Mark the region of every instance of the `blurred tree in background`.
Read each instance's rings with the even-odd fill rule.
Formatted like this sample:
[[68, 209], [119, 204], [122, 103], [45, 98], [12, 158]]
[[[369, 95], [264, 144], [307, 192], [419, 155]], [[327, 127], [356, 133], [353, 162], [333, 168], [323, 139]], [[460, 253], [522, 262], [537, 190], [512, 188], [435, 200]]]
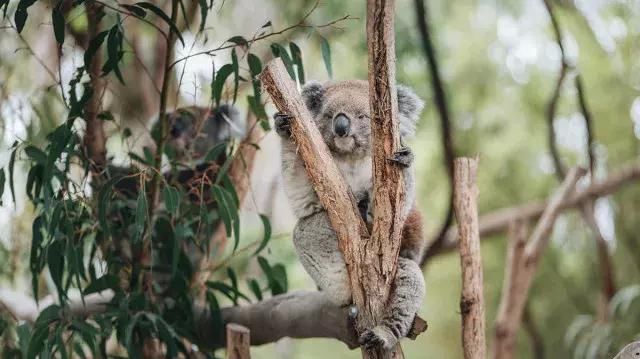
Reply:
[[[55, 309], [42, 311], [37, 321], [20, 324], [0, 305], [0, 352], [10, 357], [21, 351], [99, 351], [116, 336], [121, 346], [114, 353], [135, 357], [139, 342], [151, 334], [178, 350], [188, 350], [199, 338], [186, 323], [195, 317], [192, 299], [204, 299], [210, 309], [252, 302], [292, 289], [312, 287], [296, 258], [290, 240], [293, 219], [279, 182], [279, 145], [267, 118], [273, 112], [259, 88], [258, 72], [273, 57], [282, 57], [300, 84], [309, 79], [366, 79], [367, 60], [364, 1], [253, 1], [249, 0], [152, 2], [0, 0], [0, 121], [2, 125], [0, 235], [0, 295], [11, 289], [51, 305], [107, 288], [115, 290], [119, 306], [84, 322]], [[441, 106], [427, 54], [435, 55], [455, 154], [479, 154], [480, 214], [545, 198], [557, 187], [560, 169], [578, 165], [594, 170], [578, 187], [606, 178], [614, 170], [637, 159], [640, 149], [640, 4], [636, 1], [424, 1], [425, 13], [420, 12], [421, 0], [397, 0], [397, 81], [415, 89], [428, 104], [413, 143], [419, 182], [419, 202], [427, 216], [429, 238], [437, 238], [447, 215], [450, 195]], [[639, 338], [640, 292], [640, 187], [633, 183], [594, 201], [592, 209], [565, 212], [558, 220], [529, 297], [524, 324], [518, 338], [518, 358], [610, 358], [624, 345]], [[189, 199], [188, 189], [160, 174], [163, 156], [175, 174], [185, 167], [165, 146], [168, 128], [152, 133], [153, 123], [182, 106], [216, 107], [221, 103], [234, 103], [260, 133], [248, 140], [229, 141], [206, 156], [218, 169], [207, 190], [214, 199], [205, 205]], [[461, 358], [459, 307], [459, 265], [455, 254], [431, 256], [424, 267], [427, 295], [420, 314], [430, 323], [428, 332], [403, 346], [407, 357]], [[255, 357], [360, 357], [333, 339], [286, 340], [251, 349]], [[506, 251], [505, 235], [483, 237], [484, 276], [488, 323], [493, 323], [500, 298]], [[246, 148], [258, 148], [248, 190], [239, 189], [233, 177], [234, 158]], [[120, 196], [115, 189], [120, 178], [106, 171], [107, 163], [138, 167], [130, 175], [139, 186], [135, 197]], [[146, 275], [154, 260], [167, 264], [168, 287], [151, 286]], [[128, 263], [100, 244], [124, 238], [133, 240]], [[206, 266], [195, 268], [182, 250], [189, 241], [204, 254]], [[603, 289], [603, 255], [610, 258], [612, 294]], [[425, 52], [419, 20], [424, 17], [432, 47]], [[179, 293], [169, 302], [160, 292]]]

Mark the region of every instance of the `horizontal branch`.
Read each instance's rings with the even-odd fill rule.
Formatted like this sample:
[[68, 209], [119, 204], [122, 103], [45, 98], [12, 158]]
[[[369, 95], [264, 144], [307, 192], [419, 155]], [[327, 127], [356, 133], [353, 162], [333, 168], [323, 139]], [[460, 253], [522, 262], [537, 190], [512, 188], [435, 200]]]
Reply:
[[[333, 305], [321, 291], [296, 291], [269, 298], [257, 303], [244, 306], [222, 308], [220, 315], [224, 325], [220, 327], [219, 318], [210, 311], [208, 307], [196, 304], [195, 313], [196, 322], [192, 331], [198, 336], [192, 341], [202, 349], [212, 350], [225, 347], [226, 339], [222, 333], [226, 324], [233, 323], [244, 326], [250, 331], [251, 345], [260, 345], [274, 342], [284, 337], [299, 338], [334, 338], [344, 343], [351, 349], [358, 347], [357, 337], [353, 328], [353, 324], [349, 321], [348, 306]], [[52, 296], [46, 297], [37, 306], [33, 298], [13, 290], [0, 288], [0, 311], [7, 311], [15, 320], [33, 323], [43, 309], [54, 302]], [[85, 318], [91, 315], [103, 312], [114, 295], [109, 291], [85, 296], [83, 305], [82, 298], [75, 298], [69, 301], [69, 311], [71, 315]], [[425, 325], [423, 321], [417, 319], [415, 326]]]
[[[640, 180], [640, 161], [634, 161], [611, 172], [607, 178], [593, 183], [587, 187], [576, 192], [560, 205], [559, 210], [562, 211], [575, 208], [587, 202], [592, 201], [597, 198], [609, 195], [617, 191], [622, 187], [626, 185]], [[527, 203], [501, 209], [480, 216], [479, 223], [479, 232], [481, 237], [486, 237], [502, 233], [508, 228], [509, 224], [515, 221], [530, 221], [538, 219], [542, 214], [548, 203], [547, 201], [534, 201]], [[457, 248], [457, 227], [452, 227], [447, 234], [447, 239], [442, 248], [438, 251], [430, 254], [431, 257], [445, 252], [449, 252]]]

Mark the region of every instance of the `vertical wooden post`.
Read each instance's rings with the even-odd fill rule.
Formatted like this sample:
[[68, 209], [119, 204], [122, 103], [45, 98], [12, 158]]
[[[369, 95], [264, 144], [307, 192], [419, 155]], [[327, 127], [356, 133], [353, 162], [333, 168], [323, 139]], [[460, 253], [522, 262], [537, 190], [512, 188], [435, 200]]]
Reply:
[[477, 204], [478, 190], [476, 183], [478, 160], [469, 158], [457, 158], [454, 162], [454, 207], [458, 225], [459, 247], [462, 270], [462, 289], [460, 307], [462, 318], [462, 338], [464, 359], [484, 359], [486, 350], [485, 337], [485, 324], [483, 286], [483, 272], [480, 245]]
[[234, 323], [228, 323], [226, 326], [226, 359], [250, 359], [250, 332], [248, 328]]

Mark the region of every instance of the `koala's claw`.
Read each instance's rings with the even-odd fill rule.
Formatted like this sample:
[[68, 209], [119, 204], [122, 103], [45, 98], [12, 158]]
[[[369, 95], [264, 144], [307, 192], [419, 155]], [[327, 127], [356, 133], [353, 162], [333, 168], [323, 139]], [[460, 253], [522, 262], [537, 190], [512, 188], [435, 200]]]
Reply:
[[277, 112], [274, 116], [274, 120], [275, 124], [276, 132], [280, 135], [287, 138], [291, 136], [290, 122], [293, 117], [291, 115], [280, 112]]
[[411, 166], [412, 162], [413, 164], [414, 156], [412, 150], [408, 147], [403, 147], [398, 150], [398, 151], [394, 153], [393, 157], [389, 159], [391, 161], [401, 166], [406, 168]]
[[360, 345], [362, 346], [367, 350], [371, 350], [379, 347], [389, 350], [396, 342], [390, 338], [388, 333], [381, 327], [376, 327], [372, 329], [367, 329], [360, 335], [359, 340]]

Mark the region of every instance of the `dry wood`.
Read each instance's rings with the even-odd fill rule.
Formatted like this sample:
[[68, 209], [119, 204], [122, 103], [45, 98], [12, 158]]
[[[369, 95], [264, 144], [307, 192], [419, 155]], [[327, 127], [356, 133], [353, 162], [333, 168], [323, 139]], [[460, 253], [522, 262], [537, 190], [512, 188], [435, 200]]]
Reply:
[[249, 329], [241, 325], [233, 323], [228, 323], [226, 326], [226, 359], [250, 359], [250, 333]]
[[[586, 172], [582, 169], [573, 168], [568, 173], [562, 184], [556, 191], [552, 197], [528, 240], [522, 249], [520, 234], [515, 234], [514, 244], [510, 245], [509, 262], [505, 269], [505, 282], [498, 314], [493, 353], [494, 358], [513, 358], [515, 339], [518, 330], [521, 324], [521, 319], [532, 282], [542, 254], [548, 243], [552, 229], [563, 205], [571, 196], [577, 181]], [[516, 229], [511, 232], [517, 233], [523, 229]]]
[[[564, 202], [560, 205], [559, 210], [563, 211], [575, 208], [593, 200], [597, 198], [609, 195], [617, 191], [622, 187], [626, 185], [640, 180], [640, 161], [634, 161], [612, 171], [608, 177], [600, 181], [594, 182], [587, 187], [574, 193]], [[479, 223], [479, 232], [481, 237], [486, 237], [496, 235], [506, 231], [511, 222], [521, 220], [526, 221], [530, 221], [538, 219], [548, 205], [548, 201], [533, 201], [528, 203], [518, 205], [497, 210], [480, 216]], [[457, 249], [457, 227], [453, 227], [448, 231], [446, 242], [440, 250], [432, 253], [432, 256]]]
[[485, 340], [485, 324], [483, 286], [483, 274], [478, 223], [478, 212], [477, 208], [478, 188], [476, 183], [478, 160], [469, 158], [459, 158], [454, 161], [454, 208], [459, 230], [459, 247], [462, 270], [462, 289], [460, 305], [462, 320], [462, 338], [464, 359], [479, 358], [485, 358], [486, 345]]

